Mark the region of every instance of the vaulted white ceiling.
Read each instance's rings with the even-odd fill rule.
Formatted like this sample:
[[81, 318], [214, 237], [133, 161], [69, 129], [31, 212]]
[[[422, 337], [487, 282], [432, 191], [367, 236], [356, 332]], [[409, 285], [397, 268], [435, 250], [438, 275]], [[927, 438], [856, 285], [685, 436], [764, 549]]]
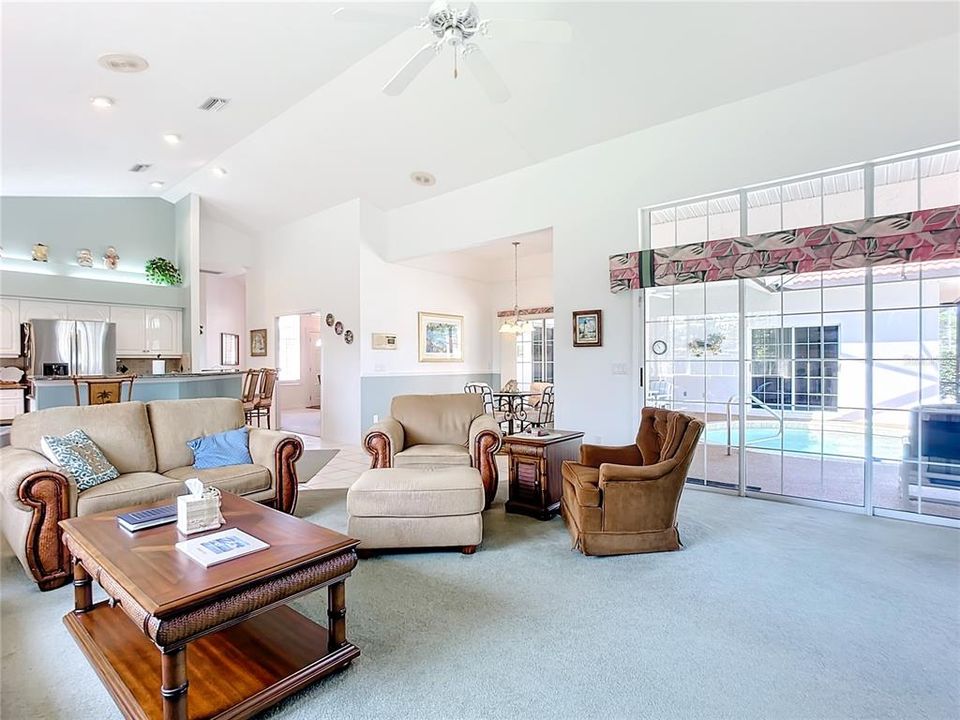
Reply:
[[[563, 18], [573, 26], [574, 42], [556, 47], [482, 39], [489, 58], [507, 80], [513, 99], [502, 105], [490, 105], [468, 75], [454, 81], [448, 54], [434, 62], [400, 97], [385, 97], [379, 88], [428, 38], [421, 29], [394, 34], [388, 26], [338, 23], [330, 14], [340, 4], [75, 4], [3, 5], [3, 190], [5, 194], [84, 195], [156, 195], [145, 184], [155, 177], [168, 181], [162, 195], [171, 201], [195, 191], [221, 215], [253, 229], [264, 229], [358, 197], [387, 210], [527, 166], [570, 151], [908, 47], [958, 30], [957, 4], [904, 2], [636, 3], [575, 2], [515, 3], [479, 2], [481, 16]], [[134, 51], [152, 62], [149, 71], [128, 77], [109, 73], [96, 66], [96, 56], [109, 51]], [[204, 114], [194, 108], [208, 94], [232, 97], [231, 105], [220, 113]], [[101, 94], [116, 96], [118, 105], [108, 112], [94, 112], [86, 98]], [[431, 171], [439, 179], [435, 187], [419, 187], [408, 179], [413, 170]], [[130, 163], [156, 162], [149, 178], [127, 173]], [[181, 132], [184, 143], [167, 148], [160, 134]], [[390, 7], [421, 16], [429, 3]], [[227, 177], [211, 176], [210, 165], [227, 167]]]

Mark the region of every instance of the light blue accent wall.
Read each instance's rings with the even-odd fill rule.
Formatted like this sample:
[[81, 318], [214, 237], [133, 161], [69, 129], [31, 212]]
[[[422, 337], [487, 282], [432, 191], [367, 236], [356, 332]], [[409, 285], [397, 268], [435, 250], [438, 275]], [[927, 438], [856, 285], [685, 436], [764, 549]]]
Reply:
[[500, 388], [500, 375], [496, 373], [466, 373], [462, 374], [385, 375], [361, 377], [361, 434], [365, 433], [373, 421], [373, 416], [378, 415], [382, 418], [388, 415], [391, 401], [396, 395], [459, 393], [463, 392], [464, 385], [469, 382], [483, 382], [495, 389]]
[[[115, 247], [120, 257], [119, 271], [142, 273], [146, 260], [158, 256], [175, 259], [174, 205], [158, 198], [1, 197], [0, 202], [0, 240], [5, 258], [28, 260], [34, 244], [43, 243], [48, 247], [49, 267], [75, 266], [77, 249], [90, 248], [96, 267], [101, 267], [101, 259], [108, 246]], [[183, 289], [71, 277], [5, 271], [0, 276], [3, 295], [175, 307], [184, 307]]]
[[[133, 389], [133, 400], [145, 401], [168, 399], [184, 399], [214, 397], [240, 398], [242, 387], [242, 373], [235, 376], [205, 378], [201, 380], [186, 379], [182, 381], [168, 380], [161, 382], [135, 382]], [[56, 407], [73, 406], [77, 403], [73, 382], [63, 381], [34, 387], [35, 402], [31, 408], [38, 410]], [[81, 387], [82, 403], [86, 404], [86, 387]], [[124, 397], [127, 390], [125, 386]]]

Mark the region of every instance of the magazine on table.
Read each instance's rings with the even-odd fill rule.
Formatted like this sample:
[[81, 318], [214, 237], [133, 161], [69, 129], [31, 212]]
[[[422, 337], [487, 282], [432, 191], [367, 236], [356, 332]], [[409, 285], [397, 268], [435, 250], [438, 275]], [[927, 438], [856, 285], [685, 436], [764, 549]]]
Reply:
[[176, 543], [176, 548], [201, 565], [208, 567], [256, 552], [270, 547], [268, 544], [238, 529], [229, 529]]

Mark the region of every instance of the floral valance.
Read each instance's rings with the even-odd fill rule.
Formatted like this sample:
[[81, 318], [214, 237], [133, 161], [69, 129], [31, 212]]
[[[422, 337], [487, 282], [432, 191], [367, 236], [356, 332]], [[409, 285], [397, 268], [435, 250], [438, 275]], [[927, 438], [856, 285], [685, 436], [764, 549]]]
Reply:
[[615, 293], [631, 289], [865, 267], [869, 266], [955, 258], [960, 258], [960, 205], [852, 221], [651, 250], [618, 254], [610, 257], [610, 289]]

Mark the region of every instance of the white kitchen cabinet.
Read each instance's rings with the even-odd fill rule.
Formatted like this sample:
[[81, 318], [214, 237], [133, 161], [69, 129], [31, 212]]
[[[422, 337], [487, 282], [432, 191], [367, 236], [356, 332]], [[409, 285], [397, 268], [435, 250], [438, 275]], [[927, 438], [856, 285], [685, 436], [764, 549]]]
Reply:
[[146, 347], [150, 354], [173, 355], [180, 355], [182, 351], [182, 314], [181, 310], [162, 308], [146, 308], [145, 312], [146, 330]]
[[11, 421], [16, 417], [24, 413], [24, 388], [0, 389], [0, 421]]
[[61, 320], [68, 319], [68, 304], [63, 302], [28, 299], [21, 299], [19, 303], [20, 318], [21, 322], [28, 322], [35, 319], [48, 319]]
[[93, 321], [110, 322], [110, 307], [105, 305], [101, 305], [90, 303], [71, 303], [67, 305], [67, 319], [74, 320]]
[[20, 331], [19, 300], [15, 298], [0, 298], [0, 357], [19, 357], [21, 348], [20, 337]]
[[156, 356], [176, 356], [182, 353], [182, 312], [178, 309], [123, 306], [110, 306], [110, 321], [116, 323], [117, 357]]
[[146, 339], [146, 332], [145, 309], [141, 307], [117, 306], [110, 306], [110, 321], [116, 324], [117, 357], [128, 357], [145, 355], [147, 350]]

